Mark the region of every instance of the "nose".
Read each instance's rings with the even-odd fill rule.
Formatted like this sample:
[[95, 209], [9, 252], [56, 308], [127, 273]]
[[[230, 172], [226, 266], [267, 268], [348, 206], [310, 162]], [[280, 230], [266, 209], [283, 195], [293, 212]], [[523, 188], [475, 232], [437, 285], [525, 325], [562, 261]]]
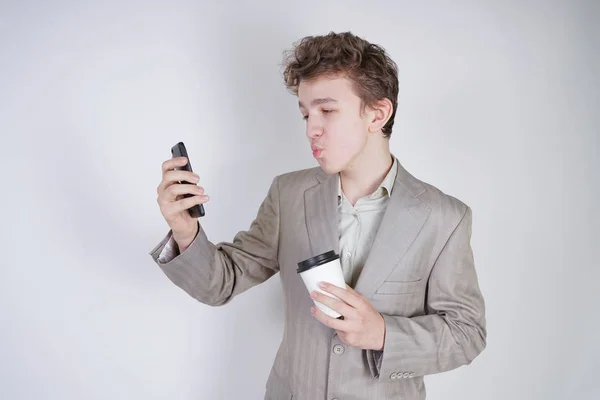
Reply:
[[313, 122], [308, 121], [306, 125], [306, 136], [310, 139], [316, 138], [321, 136], [323, 133], [323, 129], [321, 125]]

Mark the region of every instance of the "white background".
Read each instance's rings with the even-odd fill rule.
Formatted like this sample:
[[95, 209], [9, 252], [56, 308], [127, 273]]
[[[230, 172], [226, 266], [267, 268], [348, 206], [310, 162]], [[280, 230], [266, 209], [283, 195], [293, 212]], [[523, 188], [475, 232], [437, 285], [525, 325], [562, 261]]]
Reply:
[[170, 157], [170, 146], [184, 140], [194, 168], [211, 198], [203, 224], [212, 241], [231, 240], [237, 231], [248, 228], [275, 174], [314, 166], [295, 96], [286, 92], [281, 76], [282, 52], [303, 36], [349, 30], [386, 48], [399, 67], [399, 106], [390, 148], [412, 174], [471, 205], [474, 214], [472, 243], [488, 318], [488, 348], [469, 366], [426, 378], [428, 399], [597, 399], [600, 265], [598, 261], [599, 135], [600, 6], [596, 1], [397, 2], [307, 1], [295, 2], [104, 1], [98, 2], [3, 1], [0, 7], [0, 132], [2, 136], [2, 249], [0, 289], [0, 399], [262, 399], [265, 383], [282, 334], [283, 309], [279, 275], [245, 293], [224, 307], [212, 308], [195, 301], [167, 279], [147, 254], [169, 230], [155, 201], [163, 161]]

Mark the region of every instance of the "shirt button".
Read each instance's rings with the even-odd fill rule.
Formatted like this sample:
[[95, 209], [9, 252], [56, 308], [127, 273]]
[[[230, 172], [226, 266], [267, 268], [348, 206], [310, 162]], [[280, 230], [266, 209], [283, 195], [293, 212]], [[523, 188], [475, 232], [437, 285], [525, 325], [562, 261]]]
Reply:
[[336, 355], [340, 355], [344, 353], [345, 351], [345, 350], [344, 346], [338, 344], [333, 347], [333, 351]]
[[348, 259], [351, 257], [351, 253], [350, 252], [346, 252], [345, 254], [345, 258]]

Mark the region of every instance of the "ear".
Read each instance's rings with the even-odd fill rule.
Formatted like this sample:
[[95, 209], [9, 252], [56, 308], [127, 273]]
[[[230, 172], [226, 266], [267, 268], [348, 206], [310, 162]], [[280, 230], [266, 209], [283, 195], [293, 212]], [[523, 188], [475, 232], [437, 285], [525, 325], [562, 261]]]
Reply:
[[370, 133], [376, 132], [380, 132], [390, 118], [393, 112], [393, 104], [388, 98], [384, 98], [377, 101], [374, 105], [370, 107], [369, 118], [369, 122], [368, 129]]

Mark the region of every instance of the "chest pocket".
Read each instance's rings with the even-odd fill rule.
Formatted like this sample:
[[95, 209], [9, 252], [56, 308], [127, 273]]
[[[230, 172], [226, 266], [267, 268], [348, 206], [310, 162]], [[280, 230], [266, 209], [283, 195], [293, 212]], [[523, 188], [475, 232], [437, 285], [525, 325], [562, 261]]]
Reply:
[[420, 287], [425, 285], [422, 279], [421, 280], [409, 281], [384, 281], [377, 289], [375, 293], [385, 295], [406, 294], [410, 294], [414, 293], [419, 290]]
[[431, 246], [419, 245], [421, 246], [412, 246], [404, 257], [400, 261], [381, 285], [376, 290], [376, 294], [408, 294], [420, 291], [424, 293], [429, 275], [433, 266], [434, 260], [434, 252]]
[[425, 302], [425, 297], [427, 281], [425, 278], [421, 280], [411, 281], [406, 282], [402, 281], [385, 281], [379, 286], [371, 297], [372, 303], [378, 311], [389, 315], [393, 315], [409, 317], [422, 313]]

